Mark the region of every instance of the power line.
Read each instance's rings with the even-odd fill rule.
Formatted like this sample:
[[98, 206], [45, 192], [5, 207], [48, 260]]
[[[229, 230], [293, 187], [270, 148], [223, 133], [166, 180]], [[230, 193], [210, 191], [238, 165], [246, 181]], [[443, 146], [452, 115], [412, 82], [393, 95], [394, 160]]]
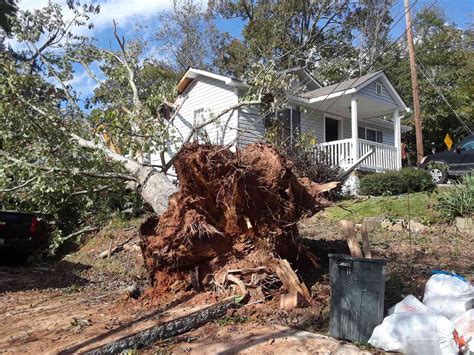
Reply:
[[[296, 94], [298, 90], [302, 88], [301, 82], [294, 91], [286, 93], [284, 97], [275, 103], [276, 106], [284, 102], [287, 96]], [[258, 120], [264, 119], [270, 112], [271, 114], [271, 109], [268, 109], [265, 113], [261, 114], [257, 119]], [[400, 0], [396, 0], [389, 8], [385, 10], [383, 16], [391, 10], [396, 4]], [[332, 55], [334, 57], [340, 54], [344, 50], [348, 50], [343, 47]], [[389, 29], [388, 33], [398, 24], [403, 16]], [[300, 125], [290, 132], [290, 138], [294, 131], [300, 129], [301, 123]], [[309, 114], [312, 114], [315, 110], [319, 108], [320, 106], [325, 100], [323, 100], [320, 105], [319, 105]], [[363, 33], [360, 33], [354, 38], [363, 37]], [[369, 48], [365, 56], [368, 56], [372, 48]], [[339, 82], [330, 94], [342, 83]], [[358, 46], [362, 46], [363, 42], [362, 38]], [[399, 15], [405, 11], [402, 11], [395, 16], [396, 19]], [[339, 9], [339, 13], [346, 4], [345, 2], [344, 6]], [[418, 0], [415, 0], [414, 6]], [[344, 82], [348, 77], [343, 80]], [[320, 31], [319, 34], [323, 34]], [[237, 135], [236, 139], [239, 137]], [[240, 134], [244, 132], [238, 133]]]
[[468, 125], [464, 122], [458, 113], [454, 109], [445, 96], [441, 90], [428, 75], [424, 70], [428, 70], [426, 68], [421, 61], [417, 55], [416, 57], [418, 62], [417, 66], [418, 68], [430, 84], [437, 92], [439, 95], [455, 115], [462, 125], [471, 136], [472, 132]]
[[[404, 36], [407, 30], [407, 28], [398, 38], [385, 49], [384, 49], [383, 53], [378, 56], [366, 69], [365, 67], [364, 73], [368, 71], [376, 62], [382, 58], [382, 56], [386, 54], [388, 50], [389, 50]], [[326, 95], [326, 98], [321, 101], [307, 116], [311, 116], [316, 110], [318, 110], [321, 106], [328, 98], [332, 93], [336, 92], [336, 90], [340, 85], [344, 81], [349, 80], [349, 74], [345, 79], [339, 82], [331, 91], [331, 92]], [[342, 94], [325, 110], [328, 111], [347, 91], [351, 89], [353, 84], [359, 79], [359, 77], [353, 78], [353, 83], [347, 89], [343, 90]], [[393, 28], [400, 22], [403, 17], [403, 14], [398, 21], [393, 25], [389, 31]], [[432, 7], [438, 0], [434, 0], [428, 9]], [[416, 5], [417, 1], [416, 0], [409, 9]], [[296, 128], [300, 130], [302, 123]], [[406, 13], [406, 8], [402, 12]], [[306, 129], [304, 133], [310, 129]], [[399, 13], [396, 17], [397, 17], [401, 14]], [[294, 132], [291, 133], [294, 134]]]

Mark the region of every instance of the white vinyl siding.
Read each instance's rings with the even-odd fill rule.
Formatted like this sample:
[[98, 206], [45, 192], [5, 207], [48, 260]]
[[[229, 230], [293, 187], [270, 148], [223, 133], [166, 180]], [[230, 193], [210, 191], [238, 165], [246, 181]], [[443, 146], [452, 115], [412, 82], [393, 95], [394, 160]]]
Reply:
[[244, 147], [245, 145], [261, 141], [263, 141], [266, 131], [264, 119], [262, 117], [258, 106], [254, 106], [252, 107], [245, 107], [239, 110], [238, 129], [239, 138], [238, 141], [238, 147]]
[[[220, 81], [211, 78], [203, 77], [194, 80], [182, 96], [184, 101], [175, 118], [174, 123], [175, 128], [180, 132], [176, 135], [180, 138], [188, 136], [194, 122], [194, 112], [203, 108], [204, 112], [201, 118], [204, 121], [210, 119], [212, 114], [217, 114], [233, 105], [237, 104], [237, 96], [233, 88]], [[237, 110], [224, 115], [214, 123], [212, 123], [205, 127], [205, 131], [211, 143], [224, 144], [231, 143], [236, 137], [237, 119], [238, 115]]]
[[[368, 97], [371, 99], [387, 104], [387, 103], [396, 106], [396, 103], [394, 99], [386, 88], [383, 82], [380, 79], [368, 84], [359, 90], [357, 94]], [[377, 94], [376, 89], [379, 84], [381, 87], [381, 94]]]
[[[200, 77], [195, 79], [177, 101], [181, 100], [182, 104], [173, 121], [173, 134], [177, 142], [169, 147], [173, 155], [177, 152], [181, 145], [182, 140], [188, 136], [193, 126], [195, 117], [195, 112], [202, 110], [204, 113], [199, 118], [204, 121], [210, 118], [210, 114], [217, 114], [231, 106], [235, 105], [238, 101], [237, 95], [233, 87], [227, 85], [221, 81], [206, 77]], [[210, 124], [204, 128], [206, 135], [211, 143], [226, 144], [234, 142], [237, 136], [238, 116], [238, 110], [234, 110], [224, 115], [214, 123]], [[152, 154], [151, 159], [151, 163], [157, 165], [161, 164], [157, 155]], [[170, 159], [167, 153], [165, 158]]]

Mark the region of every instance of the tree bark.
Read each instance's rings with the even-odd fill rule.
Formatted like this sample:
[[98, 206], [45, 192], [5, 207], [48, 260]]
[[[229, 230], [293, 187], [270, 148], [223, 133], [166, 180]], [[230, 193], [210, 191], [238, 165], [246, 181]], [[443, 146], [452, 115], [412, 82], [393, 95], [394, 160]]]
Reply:
[[166, 174], [151, 167], [141, 166], [137, 174], [138, 181], [140, 185], [140, 194], [145, 202], [151, 205], [156, 214], [159, 215], [166, 211], [168, 207], [168, 199], [173, 193], [177, 191], [177, 187], [170, 181]]
[[162, 214], [168, 207], [168, 200], [171, 195], [177, 191], [177, 187], [170, 181], [166, 174], [155, 169], [153, 167], [145, 166], [132, 159], [117, 153], [111, 150], [106, 147], [84, 139], [76, 135], [72, 135], [72, 138], [82, 147], [93, 149], [100, 150], [106, 154], [111, 159], [117, 162], [121, 162], [130, 175], [136, 179], [138, 191], [145, 202], [149, 204], [157, 215]]

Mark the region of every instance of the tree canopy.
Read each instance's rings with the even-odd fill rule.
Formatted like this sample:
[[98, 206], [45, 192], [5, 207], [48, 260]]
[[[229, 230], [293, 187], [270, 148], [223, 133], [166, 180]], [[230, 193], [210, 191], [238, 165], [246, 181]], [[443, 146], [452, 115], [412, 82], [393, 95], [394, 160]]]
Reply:
[[[469, 134], [467, 127], [474, 130], [473, 104], [473, 88], [474, 76], [473, 65], [474, 59], [472, 30], [462, 30], [454, 24], [449, 22], [443, 12], [438, 8], [420, 10], [415, 18], [414, 25], [415, 47], [420, 94], [425, 151], [430, 152], [433, 145], [438, 151], [447, 149], [443, 141], [447, 133], [457, 142]], [[398, 90], [410, 107], [412, 101], [412, 94], [408, 54], [405, 42], [401, 42], [382, 59], [379, 66], [385, 69]], [[414, 129], [407, 134], [408, 143], [415, 147]], [[413, 116], [408, 116], [404, 123], [414, 127]]]
[[[42, 9], [31, 11], [16, 11], [14, 2], [2, 1], [0, 6], [9, 5], [8, 22], [0, 23], [18, 43], [20, 49], [3, 48], [0, 57], [0, 192], [3, 208], [37, 211], [47, 214], [56, 222], [58, 237], [71, 233], [79, 225], [100, 223], [111, 214], [128, 206], [145, 203], [158, 213], [166, 207], [167, 196], [176, 188], [165, 175], [171, 165], [170, 146], [180, 146], [192, 137], [177, 137], [167, 106], [173, 106], [176, 82], [186, 68], [192, 66], [244, 78], [250, 86], [244, 98], [229, 110], [251, 104], [266, 104], [265, 109], [273, 110], [285, 104], [285, 94], [291, 82], [283, 70], [296, 66], [304, 67], [326, 84], [377, 69], [385, 69], [407, 103], [411, 104], [411, 86], [406, 47], [403, 41], [391, 43], [390, 32], [394, 20], [390, 15], [394, 0], [365, 0], [354, 3], [347, 0], [302, 1], [291, 0], [211, 1], [205, 10], [191, 0], [174, 0], [172, 9], [156, 15], [160, 25], [153, 38], [139, 34], [127, 40], [113, 24], [114, 45], [108, 48], [101, 47], [90, 37], [81, 34], [80, 28], [93, 28], [92, 17], [100, 12], [100, 6], [67, 3], [69, 16], [60, 5], [52, 2]], [[467, 133], [460, 120], [473, 127], [473, 71], [472, 30], [463, 30], [448, 22], [438, 9], [421, 10], [414, 21], [426, 149], [432, 141], [441, 149], [444, 136], [447, 132], [457, 140]], [[219, 29], [218, 22], [237, 19], [243, 22], [242, 36], [235, 36]], [[84, 96], [73, 83], [80, 75], [87, 75], [94, 84], [93, 94]], [[147, 159], [152, 153], [162, 159], [157, 166], [151, 167]], [[167, 55], [155, 56], [151, 48], [158, 48]], [[220, 117], [216, 113], [203, 124], [209, 124]], [[405, 123], [412, 124], [411, 117], [405, 117]], [[406, 136], [414, 142], [413, 131]]]

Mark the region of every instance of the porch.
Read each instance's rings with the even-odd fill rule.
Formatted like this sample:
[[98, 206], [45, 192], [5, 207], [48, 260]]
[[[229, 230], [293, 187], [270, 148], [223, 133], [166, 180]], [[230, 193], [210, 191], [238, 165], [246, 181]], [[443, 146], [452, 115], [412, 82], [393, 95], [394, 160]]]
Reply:
[[316, 150], [323, 153], [323, 157], [332, 165], [347, 170], [357, 163], [357, 169], [377, 172], [389, 170], [397, 170], [401, 168], [401, 130], [410, 128], [401, 126], [401, 115], [409, 110], [386, 76], [384, 72], [378, 72], [314, 90], [293, 98], [295, 102], [306, 107], [311, 114], [302, 117], [302, 121], [306, 119], [307, 123], [302, 122], [302, 126], [309, 126], [311, 121], [321, 123], [314, 125], [320, 128], [319, 136], [316, 128], [319, 143]]
[[373, 171], [398, 170], [400, 167], [397, 150], [395, 146], [370, 141], [363, 139], [358, 139], [357, 142], [359, 158], [356, 159], [353, 147], [353, 141], [351, 138], [318, 144], [317, 150], [322, 153], [319, 157], [323, 157], [327, 163], [333, 166], [338, 166], [345, 170], [349, 168], [358, 159], [373, 151], [369, 156], [362, 161], [358, 167], [362, 170]]

